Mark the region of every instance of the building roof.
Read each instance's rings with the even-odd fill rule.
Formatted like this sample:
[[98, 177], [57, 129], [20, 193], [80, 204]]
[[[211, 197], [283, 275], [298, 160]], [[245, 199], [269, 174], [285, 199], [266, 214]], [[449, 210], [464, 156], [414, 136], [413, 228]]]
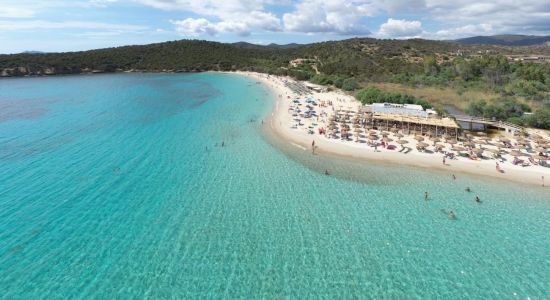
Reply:
[[385, 120], [397, 122], [405, 122], [426, 125], [443, 127], [452, 128], [459, 128], [459, 127], [455, 120], [450, 118], [430, 117], [421, 117], [408, 115], [388, 113], [383, 113], [373, 112], [373, 118], [380, 120]]
[[403, 115], [423, 117], [427, 117], [431, 114], [438, 114], [432, 110], [424, 110], [421, 105], [411, 104], [405, 104], [383, 103], [373, 103], [370, 107], [373, 113], [381, 113]]

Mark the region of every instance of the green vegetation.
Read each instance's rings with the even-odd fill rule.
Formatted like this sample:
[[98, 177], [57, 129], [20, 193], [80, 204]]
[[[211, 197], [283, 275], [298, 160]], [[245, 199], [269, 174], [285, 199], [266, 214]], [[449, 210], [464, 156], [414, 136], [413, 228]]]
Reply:
[[535, 101], [546, 102], [550, 101], [550, 64], [544, 63], [509, 63], [506, 57], [496, 55], [475, 57], [470, 59], [458, 58], [438, 64], [433, 56], [426, 57], [423, 62], [423, 71], [415, 73], [402, 73], [394, 75], [391, 79], [392, 82], [413, 85], [448, 86], [458, 89], [464, 89], [469, 88], [492, 91], [507, 96], [521, 96]]
[[530, 107], [525, 104], [518, 103], [517, 101], [512, 98], [505, 98], [500, 101], [495, 103], [488, 103], [483, 100], [470, 102], [466, 110], [467, 113], [473, 116], [483, 117], [490, 118], [494, 118], [502, 120], [507, 120], [513, 118], [518, 118], [523, 116], [524, 112], [531, 112]]
[[525, 104], [519, 103], [513, 98], [505, 98], [500, 101], [495, 103], [489, 103], [483, 100], [475, 101], [470, 102], [466, 110], [467, 113], [474, 116], [489, 118], [494, 118], [500, 120], [505, 120], [520, 125], [535, 127], [537, 128], [550, 129], [550, 109], [546, 108], [541, 109], [532, 114], [524, 114], [532, 111], [529, 106]]

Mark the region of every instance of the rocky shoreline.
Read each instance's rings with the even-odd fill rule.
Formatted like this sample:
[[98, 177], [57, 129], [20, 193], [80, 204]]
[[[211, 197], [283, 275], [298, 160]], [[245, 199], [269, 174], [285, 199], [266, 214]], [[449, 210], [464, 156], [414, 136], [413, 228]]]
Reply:
[[6, 68], [0, 69], [0, 78], [13, 77], [42, 76], [66, 75], [89, 74], [114, 73], [194, 73], [208, 71], [206, 70], [169, 70], [165, 69], [161, 70], [153, 70], [131, 69], [125, 70], [120, 68], [103, 70], [90, 68], [77, 68], [55, 67], [38, 68], [24, 67], [14, 67], [12, 68]]

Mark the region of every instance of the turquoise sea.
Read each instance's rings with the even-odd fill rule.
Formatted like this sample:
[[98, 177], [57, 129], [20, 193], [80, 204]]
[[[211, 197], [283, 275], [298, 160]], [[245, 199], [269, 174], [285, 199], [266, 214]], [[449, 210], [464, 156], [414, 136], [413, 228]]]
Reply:
[[[458, 174], [455, 181], [446, 173], [366, 162], [355, 162], [316, 156], [282, 144], [266, 132], [261, 120], [269, 116], [273, 101], [267, 89], [245, 77], [223, 74], [118, 74], [0, 80], [0, 299], [194, 299], [276, 298], [299, 299], [317, 298], [434, 299], [550, 299], [550, 190]], [[456, 211], [457, 219], [452, 221], [440, 209]], [[430, 201], [423, 201], [424, 191], [430, 191]], [[323, 174], [324, 168], [332, 171], [330, 177]], [[466, 186], [472, 187], [473, 193], [464, 192]], [[479, 194], [482, 204], [472, 201]]]

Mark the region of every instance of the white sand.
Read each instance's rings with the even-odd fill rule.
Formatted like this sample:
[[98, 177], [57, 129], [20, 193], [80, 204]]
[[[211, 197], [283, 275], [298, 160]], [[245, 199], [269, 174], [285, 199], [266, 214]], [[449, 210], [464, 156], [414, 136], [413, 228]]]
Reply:
[[[546, 178], [546, 186], [550, 186], [550, 168], [532, 165], [527, 167], [512, 164], [513, 157], [509, 155], [503, 155], [507, 162], [499, 162], [502, 173], [496, 171], [496, 159], [471, 160], [463, 157], [451, 160], [447, 159], [445, 166], [442, 161], [444, 155], [440, 153], [424, 153], [416, 150], [416, 141], [413, 136], [406, 136], [402, 138], [410, 142], [404, 146], [413, 149], [406, 154], [398, 151], [402, 148], [395, 142], [389, 144], [397, 145], [398, 150], [389, 150], [377, 146], [378, 151], [364, 143], [334, 139], [320, 135], [316, 127], [313, 135], [308, 133], [307, 127], [312, 123], [318, 123], [319, 127], [327, 128], [327, 117], [320, 117], [318, 121], [304, 120], [305, 125], [295, 129], [291, 126], [297, 123], [293, 120], [292, 111], [288, 110], [289, 106], [295, 98], [295, 93], [284, 85], [284, 81], [291, 81], [293, 79], [248, 72], [237, 72], [242, 75], [248, 76], [263, 83], [272, 89], [276, 98], [272, 115], [269, 121], [270, 126], [276, 136], [304, 151], [312, 152], [312, 141], [315, 141], [316, 148], [315, 153], [321, 155], [325, 153], [339, 155], [351, 158], [375, 160], [395, 164], [399, 164], [434, 169], [447, 170], [449, 174], [466, 173], [493, 177], [517, 182], [530, 185], [542, 186], [542, 175]], [[340, 91], [335, 92], [311, 93], [311, 98], [332, 101], [335, 108], [352, 109], [356, 110], [361, 104], [352, 97]], [[334, 107], [315, 107], [316, 112], [321, 115], [325, 112], [330, 116]], [[538, 131], [539, 134], [548, 137], [548, 132]], [[395, 141], [399, 138], [394, 136], [389, 137]], [[431, 146], [433, 142], [425, 140]]]

